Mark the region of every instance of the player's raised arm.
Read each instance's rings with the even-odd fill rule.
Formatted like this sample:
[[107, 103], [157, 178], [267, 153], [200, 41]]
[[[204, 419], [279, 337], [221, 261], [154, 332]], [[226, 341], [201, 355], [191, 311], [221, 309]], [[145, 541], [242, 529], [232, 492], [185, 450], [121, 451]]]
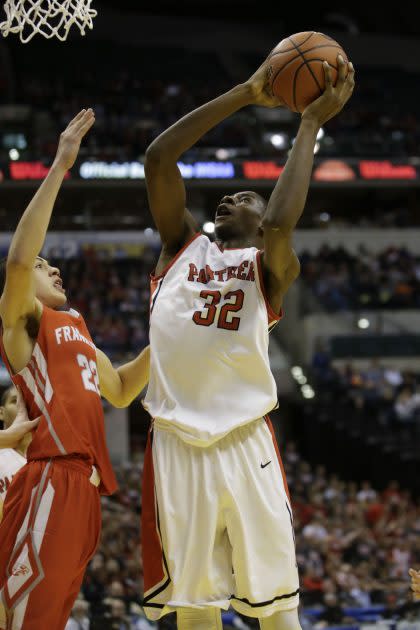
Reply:
[[[219, 123], [244, 106], [251, 104], [258, 104], [252, 82], [248, 81], [234, 87], [229, 91], [189, 113], [156, 138], [147, 149], [145, 167], [146, 181], [150, 208], [162, 240], [163, 248], [173, 256], [195, 232], [190, 221], [187, 220], [185, 207], [186, 203], [185, 187], [177, 163], [181, 155], [195, 144], [198, 140]], [[276, 100], [275, 105], [281, 104]]]
[[324, 68], [326, 79], [326, 88], [322, 95], [308, 106], [303, 112], [298, 132], [285, 167], [270, 197], [263, 220], [264, 236], [264, 252], [263, 259], [270, 302], [275, 311], [279, 310], [284, 293], [290, 283], [290, 277], [298, 273], [299, 264], [291, 246], [292, 233], [303, 211], [309, 187], [313, 164], [314, 148], [318, 132], [322, 125], [339, 112], [351, 96], [354, 86], [354, 68], [350, 62], [348, 66], [339, 55], [338, 60], [338, 78], [335, 86], [333, 86], [330, 66], [324, 61]]
[[35, 294], [33, 283], [33, 270], [36, 259], [42, 249], [55, 201], [64, 177], [67, 170], [72, 167], [77, 156], [82, 138], [94, 123], [94, 115], [91, 109], [81, 111], [70, 123], [66, 129], [61, 135], [57, 153], [50, 171], [25, 211], [19, 222], [11, 242], [6, 265], [6, 278], [5, 287], [0, 302], [0, 315], [4, 331], [13, 328], [19, 320], [32, 313], [36, 314], [39, 307]]
[[97, 361], [101, 394], [115, 407], [127, 407], [141, 392], [149, 381], [150, 347], [146, 346], [135, 359], [115, 369], [110, 360], [101, 350], [97, 349]]

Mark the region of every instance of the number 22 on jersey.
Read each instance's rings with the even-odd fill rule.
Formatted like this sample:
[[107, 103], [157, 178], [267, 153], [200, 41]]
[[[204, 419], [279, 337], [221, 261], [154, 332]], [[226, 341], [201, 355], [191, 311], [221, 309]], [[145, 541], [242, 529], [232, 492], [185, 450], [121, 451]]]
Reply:
[[84, 386], [86, 390], [93, 391], [100, 395], [99, 380], [97, 369], [97, 363], [93, 360], [89, 360], [86, 356], [82, 354], [77, 354], [77, 360], [79, 365], [82, 369], [81, 374]]

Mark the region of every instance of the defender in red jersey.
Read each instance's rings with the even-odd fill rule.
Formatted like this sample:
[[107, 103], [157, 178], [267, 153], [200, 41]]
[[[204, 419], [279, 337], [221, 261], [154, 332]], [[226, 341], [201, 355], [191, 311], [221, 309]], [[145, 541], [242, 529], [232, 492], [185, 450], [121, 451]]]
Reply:
[[66, 172], [74, 164], [82, 139], [95, 122], [93, 110], [80, 111], [61, 135], [56, 157], [49, 173], [23, 215], [14, 234], [7, 259], [5, 284], [0, 303], [0, 314], [2, 327], [1, 352], [14, 383], [22, 392], [30, 419], [42, 415], [27, 452], [28, 463], [17, 473], [8, 491], [0, 531], [0, 600], [4, 608], [0, 626], [1, 630], [63, 630], [79, 591], [86, 566], [96, 549], [100, 534], [100, 494], [112, 494], [117, 487], [106, 444], [101, 394], [115, 406], [126, 406], [140, 393], [148, 379], [148, 350], [118, 369], [114, 369], [108, 358], [95, 347], [82, 316], [66, 305], [67, 300], [58, 269], [39, 256], [46, 234], [55, 200]]

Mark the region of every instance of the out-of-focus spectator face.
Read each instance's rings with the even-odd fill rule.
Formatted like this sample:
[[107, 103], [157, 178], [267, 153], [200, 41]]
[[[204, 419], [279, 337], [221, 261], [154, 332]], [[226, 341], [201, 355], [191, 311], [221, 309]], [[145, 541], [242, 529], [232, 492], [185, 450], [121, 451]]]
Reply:
[[91, 561], [90, 567], [92, 571], [95, 571], [103, 568], [104, 566], [104, 559], [102, 555], [103, 554], [95, 554]]
[[72, 614], [73, 618], [77, 620], [82, 619], [85, 617], [89, 615], [89, 603], [86, 601], [79, 599], [77, 599], [74, 604], [72, 610]]
[[124, 619], [126, 615], [126, 608], [123, 600], [117, 599], [112, 599], [111, 602], [111, 612], [112, 616], [116, 619]]
[[335, 606], [338, 604], [338, 600], [336, 594], [333, 592], [329, 592], [325, 594], [324, 598], [324, 602], [326, 606]]
[[110, 574], [118, 574], [118, 573], [120, 569], [119, 563], [113, 558], [109, 558], [107, 562], [106, 563], [106, 569], [109, 575]]
[[124, 588], [123, 584], [119, 581], [117, 580], [113, 580], [115, 581], [112, 581], [109, 587], [109, 596], [116, 598], [119, 598], [124, 597], [125, 591], [124, 593]]

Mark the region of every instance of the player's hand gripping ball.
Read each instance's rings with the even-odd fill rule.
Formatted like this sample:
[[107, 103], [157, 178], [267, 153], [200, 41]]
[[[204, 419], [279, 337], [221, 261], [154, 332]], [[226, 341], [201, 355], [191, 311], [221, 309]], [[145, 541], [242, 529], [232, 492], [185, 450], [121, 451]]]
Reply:
[[305, 108], [322, 94], [325, 88], [325, 77], [323, 64], [326, 60], [331, 67], [333, 85], [335, 85], [338, 67], [337, 62], [337, 56], [341, 55], [347, 64], [348, 58], [345, 52], [338, 42], [320, 32], [307, 31], [294, 34], [284, 39], [273, 49], [268, 57], [268, 67], [269, 85], [273, 96], [277, 97], [288, 108], [293, 111], [302, 113]]

